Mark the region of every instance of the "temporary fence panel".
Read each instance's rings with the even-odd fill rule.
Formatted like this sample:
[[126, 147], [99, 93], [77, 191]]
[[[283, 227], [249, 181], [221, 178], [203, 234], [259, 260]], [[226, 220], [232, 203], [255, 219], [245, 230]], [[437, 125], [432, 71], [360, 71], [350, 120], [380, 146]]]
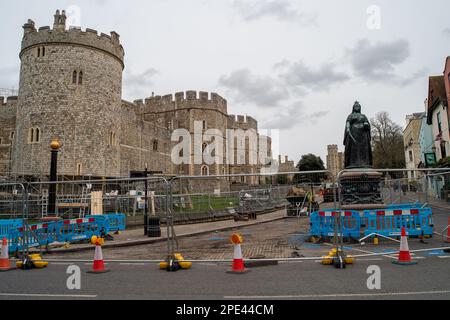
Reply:
[[105, 214], [107, 215], [95, 216], [88, 216], [85, 218], [92, 219], [97, 219], [97, 220], [101, 219], [103, 224], [104, 224], [104, 229], [107, 234], [112, 232], [125, 231], [126, 227], [126, 215], [124, 214]]
[[340, 219], [341, 224], [339, 229], [342, 230], [342, 236], [340, 233], [339, 235], [345, 238], [358, 239], [361, 233], [361, 220], [360, 213], [356, 211], [343, 211], [327, 210], [325, 211], [320, 211], [312, 213], [310, 218], [311, 224], [311, 230], [310, 232], [311, 236], [322, 237], [334, 237], [336, 232], [335, 228], [335, 224], [337, 216], [340, 215]]
[[91, 238], [94, 236], [99, 236], [106, 235], [107, 231], [105, 225], [105, 218], [101, 216], [96, 217], [98, 218], [90, 218], [67, 220], [57, 222], [58, 238], [58, 242], [72, 242], [86, 240]]
[[364, 218], [367, 222], [365, 233], [366, 236], [376, 233], [388, 237], [397, 237], [401, 236], [402, 228], [406, 229], [408, 235], [412, 237], [427, 236], [432, 236], [434, 231], [432, 216], [432, 211], [430, 208], [404, 207], [402, 210], [399, 206], [397, 209], [377, 210], [369, 210], [364, 212]]

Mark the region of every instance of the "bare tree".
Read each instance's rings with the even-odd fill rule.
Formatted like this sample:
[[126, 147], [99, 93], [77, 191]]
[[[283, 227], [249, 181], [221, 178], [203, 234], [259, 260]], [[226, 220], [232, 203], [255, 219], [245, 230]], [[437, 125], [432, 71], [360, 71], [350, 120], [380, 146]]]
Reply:
[[402, 128], [391, 120], [387, 112], [380, 112], [371, 120], [372, 130], [372, 143], [373, 149], [374, 167], [378, 169], [391, 168], [393, 169], [405, 167], [405, 158], [403, 136]]

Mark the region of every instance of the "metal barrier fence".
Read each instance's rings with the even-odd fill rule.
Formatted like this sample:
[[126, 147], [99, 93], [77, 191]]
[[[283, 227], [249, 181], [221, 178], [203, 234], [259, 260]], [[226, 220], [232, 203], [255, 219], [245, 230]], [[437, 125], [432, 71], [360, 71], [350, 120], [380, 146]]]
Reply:
[[[382, 215], [380, 209], [393, 212], [396, 217], [394, 210], [419, 209], [428, 202], [448, 196], [445, 192], [434, 187], [439, 181], [439, 186], [444, 189], [450, 176], [450, 169], [417, 170], [422, 174], [408, 177], [408, 170], [357, 170], [345, 171], [334, 177], [327, 171], [273, 173], [261, 174], [239, 174], [208, 176], [153, 177], [145, 179], [123, 179], [87, 181], [57, 181], [57, 215], [66, 220], [91, 219], [100, 206], [105, 214], [124, 213], [123, 217], [106, 221], [110, 230], [119, 231], [125, 219], [128, 225], [142, 225], [146, 203], [150, 215], [158, 216], [167, 227], [168, 255], [173, 254], [178, 246], [173, 224], [226, 219], [252, 219], [261, 214], [286, 208], [296, 216], [304, 213], [311, 216], [311, 232], [320, 237], [324, 235], [339, 244], [348, 239], [352, 240], [375, 230], [380, 233], [384, 230], [378, 222], [371, 224], [372, 217], [364, 214], [368, 209], [351, 208], [360, 200], [365, 205], [374, 204], [377, 218]], [[33, 230], [42, 239], [57, 239], [58, 231], [47, 225], [30, 229], [33, 223], [52, 216], [48, 211], [48, 182], [36, 182], [25, 185], [17, 184], [0, 184], [0, 213], [2, 218], [23, 219], [26, 223], [21, 240], [27, 239], [33, 245]], [[421, 234], [428, 233], [433, 221], [424, 209], [425, 220], [404, 219], [397, 224], [389, 222], [393, 233], [402, 225], [410, 226], [408, 230], [420, 229]], [[59, 230], [66, 228], [69, 235], [77, 233], [68, 225], [62, 225]], [[146, 202], [145, 185], [148, 190]], [[81, 227], [84, 234], [89, 233]], [[360, 198], [355, 200], [355, 194]]]

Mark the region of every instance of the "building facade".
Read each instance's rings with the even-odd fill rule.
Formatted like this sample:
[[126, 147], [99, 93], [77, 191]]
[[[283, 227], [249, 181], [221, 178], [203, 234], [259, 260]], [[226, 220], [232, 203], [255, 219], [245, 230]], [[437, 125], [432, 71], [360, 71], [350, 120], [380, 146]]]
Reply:
[[432, 76], [429, 80], [428, 107], [427, 116], [427, 124], [431, 126], [434, 140], [434, 148], [436, 156], [436, 160], [438, 161], [449, 156], [450, 138], [449, 124], [448, 103], [444, 78], [444, 76]]
[[405, 153], [406, 165], [406, 169], [411, 170], [408, 173], [408, 179], [414, 179], [418, 178], [418, 172], [413, 170], [419, 168], [421, 161], [421, 153], [420, 134], [423, 121], [426, 117], [426, 113], [415, 113], [406, 117], [406, 127], [403, 133], [404, 141]]
[[[213, 164], [173, 164], [172, 151], [177, 142], [172, 142], [172, 133], [177, 129], [184, 129], [194, 138], [196, 124], [206, 134], [210, 128], [226, 133], [227, 129], [239, 128], [246, 132], [250, 131], [260, 138], [257, 121], [250, 117], [228, 115], [227, 101], [216, 93], [190, 91], [138, 100], [131, 102], [122, 99], [122, 80], [125, 52], [118, 33], [112, 32], [108, 35], [91, 29], [67, 28], [65, 12], [56, 11], [53, 28], [45, 27], [37, 28], [31, 19], [23, 27], [23, 36], [20, 55], [21, 61], [19, 91], [18, 96], [0, 100], [0, 176], [18, 175], [30, 177], [49, 174], [50, 144], [53, 139], [58, 139], [62, 146], [59, 154], [58, 171], [61, 176], [80, 178], [86, 177], [99, 178], [128, 177], [131, 171], [144, 169], [169, 175], [222, 175], [234, 173], [258, 173], [265, 163], [254, 163], [245, 158], [243, 163], [229, 163], [223, 158]], [[247, 156], [254, 153], [255, 144], [246, 143], [239, 145]], [[210, 143], [206, 136], [201, 153]], [[269, 143], [269, 150], [265, 151], [268, 157], [272, 157]], [[224, 183], [215, 181], [214, 185], [220, 187]], [[255, 183], [257, 179], [249, 179], [248, 183]], [[225, 149], [217, 157], [224, 157]], [[192, 153], [200, 152], [192, 147]]]
[[344, 154], [343, 152], [339, 152], [338, 146], [336, 145], [329, 145], [327, 149], [328, 149], [327, 162], [327, 171], [328, 169], [335, 178], [338, 174], [340, 172], [345, 169], [345, 159]]

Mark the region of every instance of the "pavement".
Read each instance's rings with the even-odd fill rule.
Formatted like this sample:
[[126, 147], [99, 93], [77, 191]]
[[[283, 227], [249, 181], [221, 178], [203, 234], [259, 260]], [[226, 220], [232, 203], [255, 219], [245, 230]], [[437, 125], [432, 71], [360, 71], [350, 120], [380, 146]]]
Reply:
[[[192, 269], [169, 273], [158, 269], [158, 265], [147, 263], [106, 263], [111, 273], [96, 275], [86, 273], [92, 268], [91, 263], [83, 263], [73, 264], [69, 262], [51, 263], [47, 269], [27, 271], [16, 270], [0, 274], [0, 300], [32, 299], [91, 300], [107, 300], [111, 299], [130, 300], [140, 299], [149, 300], [179, 300], [181, 307], [186, 300], [200, 302], [207, 300], [236, 301], [263, 300], [394, 300], [402, 299], [450, 300], [450, 255], [441, 250], [413, 253], [413, 259], [419, 263], [413, 266], [399, 266], [392, 263], [396, 256], [388, 254], [390, 250], [398, 250], [398, 243], [383, 242], [378, 246], [370, 245], [350, 245], [344, 249], [353, 254], [384, 253], [379, 256], [357, 258], [356, 263], [343, 270], [321, 265], [318, 260], [283, 263], [273, 266], [251, 268], [249, 274], [237, 275], [227, 273], [231, 267], [229, 263], [194, 263]], [[270, 215], [259, 217], [258, 224], [232, 221], [220, 222], [222, 228], [235, 228], [238, 224], [243, 234], [267, 234], [267, 241], [286, 241], [296, 232], [302, 232], [307, 226], [302, 219], [282, 219], [284, 211]], [[195, 226], [183, 226], [187, 235], [191, 232], [204, 232], [192, 237], [186, 237], [182, 240], [190, 244], [203, 243], [218, 226], [207, 224], [200, 230], [195, 230]], [[450, 211], [441, 202], [434, 206], [432, 202], [436, 231], [442, 230], [447, 224]], [[450, 247], [439, 236], [422, 243], [415, 239], [410, 240], [410, 250]], [[305, 243], [298, 248], [302, 255], [316, 257], [330, 249], [329, 244], [313, 245]], [[81, 290], [69, 290], [66, 285], [70, 276], [67, 269], [70, 265], [77, 265], [80, 269]], [[370, 290], [367, 285], [371, 276], [369, 268], [375, 266], [379, 268], [381, 289]], [[151, 252], [156, 244], [141, 247], [138, 256], [147, 260], [146, 252]], [[110, 248], [122, 255], [130, 254], [132, 248]], [[259, 235], [254, 239], [256, 244], [262, 239]], [[69, 253], [61, 255], [68, 258], [74, 257]], [[230, 254], [232, 248], [227, 247]], [[89, 257], [93, 254], [86, 252]]]
[[[243, 221], [226, 220], [213, 222], [201, 223], [186, 225], [178, 225], [174, 226], [175, 233], [178, 239], [216, 232], [224, 231], [256, 225], [268, 223], [283, 219], [286, 215], [286, 210], [279, 210], [271, 213], [266, 213], [258, 216], [257, 220]], [[163, 225], [161, 228], [161, 237], [151, 238], [144, 236], [143, 231], [143, 227], [138, 229], [127, 230], [118, 235], [114, 235], [114, 241], [108, 241], [102, 248], [115, 248], [136, 246], [163, 242], [167, 242], [167, 228]], [[88, 251], [92, 249], [92, 245], [88, 244], [73, 244], [68, 248], [55, 248], [51, 249], [51, 253], [65, 253], [83, 251]]]
[[[91, 267], [81, 263], [81, 290], [68, 290], [66, 284], [69, 277], [67, 273], [68, 264], [58, 264], [54, 263], [44, 270], [22, 271], [18, 270], [0, 274], [0, 299], [65, 299], [69, 300], [80, 299], [107, 299], [132, 300], [136, 299], [165, 300], [245, 300], [263, 300], [352, 299], [425, 299], [433, 300], [450, 299], [450, 259], [441, 259], [432, 257], [420, 261], [417, 266], [405, 267], [393, 265], [389, 259], [380, 258], [360, 261], [344, 270], [339, 270], [329, 266], [323, 266], [314, 261], [290, 263], [283, 263], [276, 266], [251, 269], [249, 273], [242, 275], [227, 274], [230, 265], [220, 264], [195, 264], [192, 269], [173, 273], [158, 270], [157, 266], [148, 264], [134, 265], [121, 264], [107, 265], [112, 271], [106, 274], [96, 275], [85, 273]], [[379, 266], [381, 270], [381, 290], [368, 290], [367, 283], [369, 277], [368, 268], [373, 265]]]

